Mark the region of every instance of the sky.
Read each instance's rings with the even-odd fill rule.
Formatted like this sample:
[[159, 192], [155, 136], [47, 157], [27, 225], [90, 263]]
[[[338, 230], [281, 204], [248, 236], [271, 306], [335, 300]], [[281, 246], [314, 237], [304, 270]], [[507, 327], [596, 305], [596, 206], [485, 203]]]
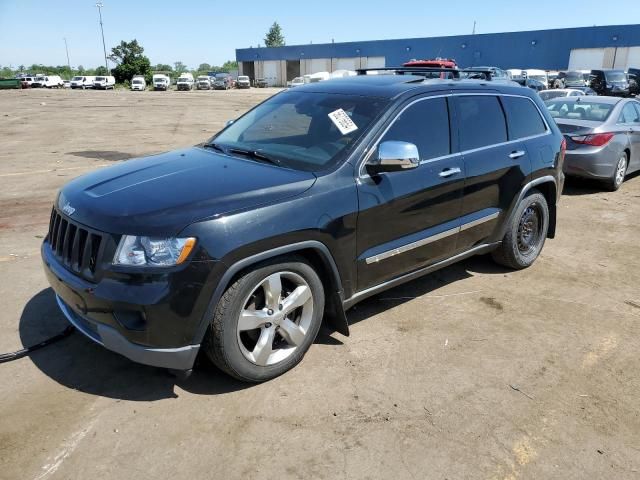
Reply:
[[[287, 45], [351, 41], [469, 34], [477, 21], [476, 33], [487, 33], [555, 28], [640, 23], [640, 10], [637, 0], [619, 0], [613, 8], [596, 8], [593, 0], [559, 2], [555, 0], [517, 1], [477, 0], [428, 2], [424, 0], [374, 0], [360, 1], [338, 0], [281, 0], [226, 2], [200, 0], [103, 0], [102, 12], [107, 52], [122, 40], [139, 40], [152, 64], [182, 62], [193, 69], [202, 63], [217, 65], [235, 58], [235, 49], [264, 45], [264, 35], [275, 20], [281, 25]], [[71, 66], [95, 67], [104, 63], [97, 9], [93, 0], [0, 0], [0, 67], [37, 64], [63, 65], [67, 63], [64, 38], [67, 38]]]

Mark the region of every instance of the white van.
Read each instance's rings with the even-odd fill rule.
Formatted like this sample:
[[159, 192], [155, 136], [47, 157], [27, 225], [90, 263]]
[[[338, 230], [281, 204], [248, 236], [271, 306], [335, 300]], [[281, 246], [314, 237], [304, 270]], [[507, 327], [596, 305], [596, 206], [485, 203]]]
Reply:
[[210, 90], [211, 88], [211, 84], [210, 77], [207, 75], [201, 75], [197, 77], [197, 80], [196, 85], [198, 90]]
[[32, 87], [53, 88], [59, 88], [63, 86], [63, 81], [60, 76], [56, 75], [38, 75], [32, 83]]
[[93, 83], [95, 79], [95, 76], [75, 76], [71, 79], [70, 86], [73, 89], [79, 88], [84, 89], [89, 88], [93, 88]]
[[145, 76], [137, 75], [132, 78], [131, 83], [131, 87], [130, 87], [132, 91], [144, 91], [146, 88], [146, 81], [144, 77]]
[[176, 82], [177, 90], [192, 90], [194, 86], [194, 79], [192, 73], [185, 72], [180, 75]]
[[170, 81], [170, 77], [165, 74], [153, 74], [153, 84], [154, 90], [161, 90], [165, 91], [169, 89]]
[[112, 76], [96, 76], [93, 85], [93, 89], [103, 89], [105, 90], [110, 89], [114, 89], [115, 85], [115, 78]]

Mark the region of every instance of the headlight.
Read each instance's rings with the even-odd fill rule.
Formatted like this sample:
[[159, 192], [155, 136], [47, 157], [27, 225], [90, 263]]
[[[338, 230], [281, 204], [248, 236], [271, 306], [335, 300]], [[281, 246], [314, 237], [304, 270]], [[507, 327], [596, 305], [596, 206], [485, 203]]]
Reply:
[[144, 266], [172, 266], [180, 264], [186, 259], [195, 246], [196, 238], [167, 238], [124, 235], [121, 239], [115, 254], [113, 261], [113, 265]]

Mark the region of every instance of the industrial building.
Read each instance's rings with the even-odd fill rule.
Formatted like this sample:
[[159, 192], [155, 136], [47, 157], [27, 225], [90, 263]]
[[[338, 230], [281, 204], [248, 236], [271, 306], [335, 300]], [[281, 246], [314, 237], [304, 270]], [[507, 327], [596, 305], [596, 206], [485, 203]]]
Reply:
[[387, 66], [398, 66], [409, 60], [441, 57], [455, 59], [460, 66], [496, 66], [504, 69], [515, 68], [533, 68], [547, 70], [640, 67], [640, 24], [629, 25], [605, 26], [484, 34], [321, 44], [296, 45], [267, 48], [245, 48], [236, 50], [236, 57], [241, 75], [266, 79], [271, 86], [282, 86], [295, 77], [322, 71], [330, 72], [341, 69], [376, 68]]

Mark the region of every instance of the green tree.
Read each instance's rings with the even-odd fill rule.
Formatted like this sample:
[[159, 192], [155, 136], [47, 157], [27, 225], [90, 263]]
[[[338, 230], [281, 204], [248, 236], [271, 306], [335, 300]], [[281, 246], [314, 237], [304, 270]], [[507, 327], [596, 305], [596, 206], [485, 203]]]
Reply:
[[182, 62], [181, 61], [178, 61], [174, 62], [174, 72], [179, 75], [180, 74], [187, 71], [188, 69], [186, 65]]
[[231, 71], [238, 70], [238, 63], [237, 61], [229, 60], [224, 63], [221, 68], [223, 71], [227, 71], [227, 72]]
[[158, 72], [171, 72], [174, 70], [173, 69], [170, 65], [166, 64], [157, 64], [151, 68], [153, 69], [151, 70]]
[[267, 47], [279, 47], [285, 45], [285, 39], [283, 35], [282, 30], [280, 26], [277, 22], [274, 22], [267, 33], [264, 39], [265, 45]]
[[200, 72], [206, 72], [211, 71], [211, 65], [207, 63], [201, 63], [198, 68], [197, 70]]
[[148, 76], [151, 72], [151, 67], [149, 59], [144, 54], [144, 49], [135, 38], [130, 42], [121, 41], [119, 45], [112, 48], [111, 54], [109, 58], [118, 65], [111, 71], [117, 82], [121, 83], [125, 81], [130, 81], [134, 75], [143, 75]]
[[[106, 67], [102, 66], [99, 66], [95, 68], [93, 75], [100, 76], [104, 76], [108, 75], [108, 71]], [[118, 77], [116, 77], [116, 79], [119, 83], [120, 82], [124, 80], [118, 80]]]

